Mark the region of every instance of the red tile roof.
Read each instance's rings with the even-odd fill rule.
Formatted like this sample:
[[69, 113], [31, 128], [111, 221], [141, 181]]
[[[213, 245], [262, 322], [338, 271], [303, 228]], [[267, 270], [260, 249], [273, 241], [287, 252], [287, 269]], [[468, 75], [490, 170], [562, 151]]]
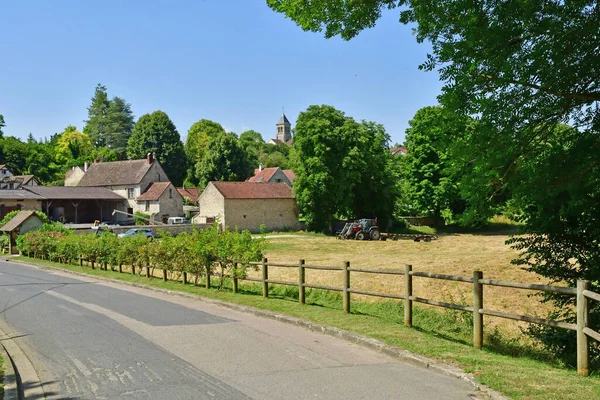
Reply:
[[294, 182], [292, 181], [296, 178], [296, 174], [292, 171], [294, 170], [283, 170], [283, 172], [290, 182]]
[[160, 198], [163, 193], [171, 184], [170, 182], [153, 182], [150, 186], [145, 192], [136, 199], [136, 201], [157, 200]]
[[395, 155], [402, 154], [400, 155], [405, 155], [407, 154], [407, 150], [406, 148], [402, 146], [398, 146], [391, 149], [390, 150], [391, 154], [395, 156]]
[[272, 168], [264, 168], [261, 172], [259, 169], [255, 169], [254, 174], [254, 176], [249, 178], [247, 181], [250, 182], [269, 182], [269, 181], [277, 171], [280, 167], [276, 167]]
[[197, 202], [200, 194], [200, 189], [198, 188], [177, 188], [178, 191], [182, 197], [187, 198], [194, 202]]
[[293, 199], [294, 197], [292, 191], [288, 185], [284, 183], [269, 183], [247, 182], [211, 182], [220, 193], [227, 199]]

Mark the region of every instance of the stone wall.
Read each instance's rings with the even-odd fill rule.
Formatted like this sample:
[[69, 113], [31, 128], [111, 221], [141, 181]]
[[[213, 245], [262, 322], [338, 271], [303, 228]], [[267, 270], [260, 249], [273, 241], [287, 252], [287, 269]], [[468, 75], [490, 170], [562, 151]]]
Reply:
[[283, 230], [299, 230], [298, 212], [295, 199], [226, 199], [223, 223], [232, 229], [237, 227], [241, 230], [247, 229], [253, 232], [258, 232], [263, 224], [268, 231]]

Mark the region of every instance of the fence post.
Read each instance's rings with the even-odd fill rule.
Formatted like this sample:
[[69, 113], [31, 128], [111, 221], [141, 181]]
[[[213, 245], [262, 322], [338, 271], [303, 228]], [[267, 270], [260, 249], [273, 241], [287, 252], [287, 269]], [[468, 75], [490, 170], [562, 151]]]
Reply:
[[81, 254], [79, 257], [79, 266], [82, 267], [83, 265], [83, 257]]
[[149, 278], [150, 278], [150, 268], [148, 264], [146, 267], [146, 277]]
[[350, 271], [349, 269], [350, 265], [350, 261], [345, 261], [343, 267], [343, 307], [345, 313], [350, 313], [350, 293], [348, 289], [350, 288]]
[[121, 273], [122, 273], [122, 264], [119, 264], [118, 268], [118, 272]]
[[483, 314], [481, 314], [479, 310], [483, 308], [483, 285], [478, 280], [483, 279], [483, 275], [482, 271], [474, 271], [473, 276], [473, 292], [474, 296], [473, 315], [473, 335], [474, 340], [473, 344], [475, 348], [482, 349], [483, 345]]
[[95, 263], [93, 259], [91, 262], [91, 269], [95, 269]]
[[187, 284], [187, 272], [185, 271], [183, 271], [183, 283], [184, 285]]
[[404, 325], [408, 327], [412, 327], [412, 301], [410, 298], [412, 295], [412, 275], [410, 274], [412, 270], [412, 265], [405, 265], [404, 278], [404, 290], [405, 294], [404, 307]]
[[133, 275], [135, 275], [135, 266], [132, 262], [131, 269], [132, 276]]
[[163, 269], [163, 280], [166, 282], [168, 279], [167, 274], [167, 270], [165, 269]]
[[234, 268], [232, 272], [232, 289], [233, 293], [237, 293], [238, 291], [238, 284], [237, 271], [239, 264], [240, 263], [236, 263]]
[[205, 287], [208, 289], [210, 289], [211, 283], [211, 275], [210, 266], [207, 266], [206, 269], [206, 278]]
[[305, 260], [300, 258], [299, 263], [299, 303], [301, 304], [305, 304], [305, 286], [304, 288], [305, 280], [305, 267], [304, 269]]
[[267, 283], [268, 277], [268, 263], [267, 265], [268, 259], [263, 257], [262, 262], [262, 275], [263, 293], [263, 297], [268, 298], [268, 281]]
[[589, 340], [583, 329], [589, 326], [589, 300], [584, 296], [583, 291], [590, 289], [590, 282], [583, 280], [577, 280], [577, 297], [576, 301], [577, 305], [577, 371], [581, 376], [589, 376]]

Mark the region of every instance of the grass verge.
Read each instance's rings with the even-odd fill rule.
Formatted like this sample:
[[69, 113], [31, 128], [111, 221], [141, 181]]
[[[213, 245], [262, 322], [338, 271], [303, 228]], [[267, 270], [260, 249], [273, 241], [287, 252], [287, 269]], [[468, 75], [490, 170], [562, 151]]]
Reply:
[[208, 289], [174, 281], [165, 282], [160, 279], [149, 279], [143, 276], [62, 264], [16, 256], [15, 261], [22, 261], [44, 266], [50, 266], [97, 276], [103, 276], [123, 281], [140, 283], [150, 286], [189, 293], [229, 302], [273, 311], [355, 332], [422, 355], [454, 364], [475, 375], [480, 382], [512, 398], [521, 399], [567, 399], [600, 398], [600, 378], [593, 376], [586, 378], [579, 376], [574, 370], [564, 368], [542, 353], [507, 340], [494, 333], [487, 335], [485, 349], [481, 351], [475, 350], [470, 344], [471, 326], [468, 314], [451, 311], [439, 311], [425, 307], [414, 307], [414, 328], [407, 328], [402, 325], [402, 304], [398, 302], [361, 303], [352, 302], [352, 314], [344, 314], [341, 310], [341, 302], [338, 294], [316, 290], [307, 290], [307, 305], [297, 304], [297, 290], [287, 287], [273, 287], [270, 291], [270, 298], [266, 299], [259, 295], [261, 286], [254, 284], [240, 284], [240, 293], [234, 294], [227, 290]]

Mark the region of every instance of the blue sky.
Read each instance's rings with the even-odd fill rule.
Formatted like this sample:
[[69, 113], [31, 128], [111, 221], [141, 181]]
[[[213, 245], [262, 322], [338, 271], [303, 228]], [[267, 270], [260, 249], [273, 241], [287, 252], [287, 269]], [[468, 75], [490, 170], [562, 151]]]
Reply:
[[419, 71], [418, 67], [430, 49], [429, 44], [417, 44], [410, 27], [398, 23], [398, 12], [387, 12], [375, 28], [367, 30], [348, 43], [338, 38], [324, 39], [322, 34], [304, 32], [290, 20], [268, 8], [264, 0], [131, 0], [125, 1], [34, 0], [3, 2], [0, 29], [0, 113], [6, 118], [5, 134], [24, 138], [31, 132], [37, 139], [61, 131], [70, 123], [82, 130], [95, 85], [101, 83], [107, 86], [109, 95], [123, 97], [131, 104], [136, 117], [159, 109], [168, 113], [183, 138], [193, 122], [205, 118], [219, 122], [228, 130], [239, 133], [250, 128], [261, 132], [266, 140], [275, 136], [275, 126], [283, 107], [291, 122], [311, 104], [329, 104], [358, 119], [372, 120], [384, 125], [395, 143], [403, 141], [408, 122], [420, 107], [436, 104], [441, 85], [437, 73]]

